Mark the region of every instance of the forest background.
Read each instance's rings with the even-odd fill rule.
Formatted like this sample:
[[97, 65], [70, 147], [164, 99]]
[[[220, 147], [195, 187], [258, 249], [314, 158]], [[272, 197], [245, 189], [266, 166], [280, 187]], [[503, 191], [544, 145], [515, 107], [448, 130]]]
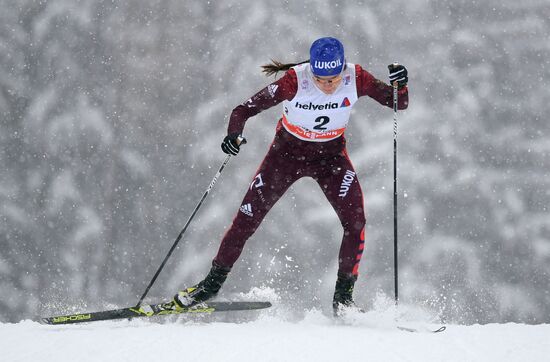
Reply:
[[[137, 301], [225, 156], [220, 149], [231, 110], [274, 79], [262, 76], [259, 66], [273, 59], [294, 63], [308, 58], [309, 44], [320, 36], [335, 36], [344, 42], [348, 62], [360, 64], [378, 78], [387, 82], [387, 65], [397, 60], [409, 69], [410, 107], [399, 115], [399, 179], [400, 301], [429, 308], [445, 320], [460, 323], [514, 322], [550, 323], [550, 216], [549, 144], [550, 4], [542, 0], [469, 1], [401, 0], [389, 2], [365, 1], [204, 1], [0, 0], [0, 320], [13, 322], [62, 309], [100, 308], [107, 304], [130, 305]], [[222, 291], [222, 298], [259, 286], [273, 288], [288, 304], [329, 311], [334, 285], [342, 229], [334, 212], [313, 179], [302, 179], [281, 199], [249, 242]], [[346, 135], [349, 152], [365, 194], [367, 214], [367, 241], [355, 294], [356, 302], [369, 308], [379, 294], [393, 298], [393, 134], [392, 111], [365, 97], [356, 104]], [[249, 143], [233, 158], [151, 292], [151, 299], [163, 299], [203, 277], [273, 136], [282, 109], [276, 107], [248, 121], [244, 134]]]

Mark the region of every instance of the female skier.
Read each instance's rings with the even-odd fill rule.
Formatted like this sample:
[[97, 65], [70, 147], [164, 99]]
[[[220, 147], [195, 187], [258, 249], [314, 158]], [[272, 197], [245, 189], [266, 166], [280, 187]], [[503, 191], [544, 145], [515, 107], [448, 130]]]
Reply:
[[[189, 307], [215, 297], [240, 254], [248, 238], [254, 233], [269, 210], [293, 183], [302, 177], [309, 176], [317, 182], [340, 219], [344, 232], [339, 254], [339, 266], [333, 301], [334, 312], [338, 313], [342, 308], [354, 305], [352, 295], [364, 246], [365, 234], [365, 217], [362, 191], [356, 173], [348, 156], [344, 134], [352, 108], [360, 96], [369, 96], [381, 104], [391, 108], [393, 104], [393, 88], [372, 76], [359, 65], [346, 62], [343, 45], [336, 38], [324, 37], [313, 42], [310, 49], [310, 60], [295, 64], [283, 64], [276, 61], [262, 67], [267, 76], [286, 70], [283, 77], [270, 84], [233, 110], [229, 120], [228, 133], [221, 146], [223, 152], [236, 156], [239, 151], [244, 125], [249, 118], [282, 102], [284, 111], [278, 122], [274, 139], [262, 163], [254, 176], [242, 203], [232, 224], [224, 236], [209, 273], [201, 282], [178, 293], [173, 299], [178, 308]], [[398, 82], [398, 109], [406, 109], [408, 105], [407, 70], [403, 65], [389, 65], [391, 83]]]

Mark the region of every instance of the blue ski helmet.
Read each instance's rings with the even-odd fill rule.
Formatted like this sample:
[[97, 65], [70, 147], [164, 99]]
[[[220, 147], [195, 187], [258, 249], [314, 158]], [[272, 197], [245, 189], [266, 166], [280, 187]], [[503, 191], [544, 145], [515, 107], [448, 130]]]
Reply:
[[337, 39], [330, 37], [326, 37], [315, 40], [312, 44], [310, 50], [310, 63], [313, 74], [319, 76], [334, 76], [340, 74], [342, 71], [345, 63], [344, 50], [342, 43]]

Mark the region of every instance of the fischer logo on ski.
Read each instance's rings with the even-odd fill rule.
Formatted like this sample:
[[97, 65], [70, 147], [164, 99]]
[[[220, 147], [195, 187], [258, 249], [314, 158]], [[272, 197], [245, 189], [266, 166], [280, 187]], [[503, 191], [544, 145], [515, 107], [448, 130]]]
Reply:
[[62, 323], [72, 322], [85, 321], [91, 319], [91, 315], [89, 314], [77, 314], [79, 315], [74, 315], [55, 317], [53, 319], [53, 324]]

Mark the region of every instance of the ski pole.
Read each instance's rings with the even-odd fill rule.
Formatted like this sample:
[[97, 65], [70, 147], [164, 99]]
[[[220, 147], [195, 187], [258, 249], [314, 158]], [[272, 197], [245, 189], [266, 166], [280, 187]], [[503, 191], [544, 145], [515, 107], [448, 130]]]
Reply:
[[[398, 82], [394, 81], [392, 85], [393, 87], [393, 140], [393, 181], [394, 191], [393, 195], [394, 221], [394, 288], [395, 304], [398, 305], [398, 228], [397, 205], [397, 136], [398, 126], [397, 119], [398, 97]], [[397, 63], [392, 64], [388, 67], [396, 66]]]
[[[193, 211], [182, 230], [181, 231], [158, 269], [147, 287], [145, 291], [137, 303], [136, 308], [139, 308], [159, 275], [164, 267], [167, 261], [172, 254], [175, 249], [182, 238], [188, 227], [191, 222], [198, 211], [219, 177], [231, 158], [231, 154], [228, 154], [218, 170], [216, 174]], [[246, 144], [246, 139], [240, 135], [237, 139], [238, 145]]]

